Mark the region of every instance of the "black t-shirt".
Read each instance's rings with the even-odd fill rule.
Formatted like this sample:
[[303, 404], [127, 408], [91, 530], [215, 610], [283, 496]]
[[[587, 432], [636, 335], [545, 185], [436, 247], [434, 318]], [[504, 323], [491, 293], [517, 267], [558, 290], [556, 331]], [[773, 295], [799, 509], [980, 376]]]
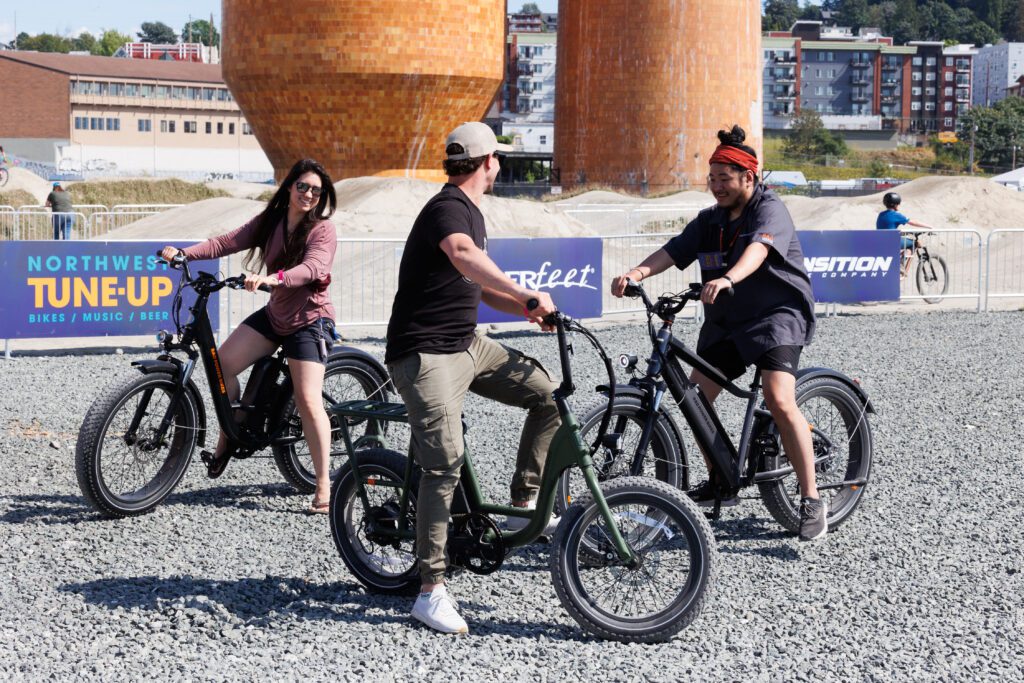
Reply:
[[484, 218], [478, 207], [456, 186], [447, 183], [423, 208], [415, 221], [406, 243], [399, 270], [398, 287], [387, 331], [386, 363], [413, 352], [440, 354], [455, 353], [466, 350], [472, 341], [477, 323], [478, 309], [481, 298], [481, 286], [462, 276], [439, 245], [445, 238], [456, 233], [468, 234], [479, 249], [486, 250], [486, 231]]
[[698, 340], [698, 352], [724, 339], [733, 340], [746, 364], [751, 363], [772, 347], [786, 345], [804, 346], [811, 341], [815, 326], [813, 293], [791, 216], [777, 195], [759, 185], [738, 220], [729, 221], [727, 210], [715, 206], [704, 210], [664, 247], [679, 268], [684, 269], [697, 259], [704, 283], [723, 276], [752, 242], [759, 242], [769, 247], [768, 257], [756, 271], [735, 286], [734, 296], [720, 294], [713, 305], [705, 306], [705, 321]]

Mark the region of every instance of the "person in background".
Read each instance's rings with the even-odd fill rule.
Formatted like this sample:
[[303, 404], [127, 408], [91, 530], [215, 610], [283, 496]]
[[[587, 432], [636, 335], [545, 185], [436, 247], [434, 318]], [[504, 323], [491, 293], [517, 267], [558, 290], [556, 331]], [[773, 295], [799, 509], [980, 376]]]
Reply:
[[[883, 230], [898, 230], [903, 225], [909, 225], [926, 229], [932, 229], [931, 226], [911, 220], [898, 210], [901, 203], [901, 196], [895, 192], [887, 192], [882, 199], [886, 210], [881, 211], [876, 220], [876, 229]], [[914, 252], [915, 238], [909, 235], [900, 235], [900, 247], [902, 255], [900, 276], [903, 280], [909, 271]]]
[[74, 226], [75, 216], [74, 218], [71, 194], [62, 188], [61, 184], [58, 180], [52, 184], [52, 190], [46, 198], [45, 206], [51, 208], [52, 214], [53, 240], [71, 239], [71, 231]]
[[[218, 351], [224, 382], [232, 403], [240, 397], [238, 375], [261, 358], [283, 347], [294, 388], [294, 397], [316, 474], [316, 488], [308, 513], [329, 513], [331, 427], [322, 399], [325, 365], [333, 338], [335, 312], [328, 291], [337, 244], [337, 230], [328, 217], [333, 214], [337, 199], [331, 179], [321, 164], [310, 158], [295, 163], [263, 212], [236, 230], [182, 250], [189, 260], [205, 260], [248, 250], [243, 265], [254, 272], [245, 277], [245, 289], [255, 291], [262, 285], [272, 288], [268, 304], [251, 315], [229, 335]], [[222, 432], [214, 454], [202, 453], [210, 478], [220, 477], [231, 457], [226, 437]], [[178, 247], [166, 246], [160, 255], [169, 262], [179, 253]]]

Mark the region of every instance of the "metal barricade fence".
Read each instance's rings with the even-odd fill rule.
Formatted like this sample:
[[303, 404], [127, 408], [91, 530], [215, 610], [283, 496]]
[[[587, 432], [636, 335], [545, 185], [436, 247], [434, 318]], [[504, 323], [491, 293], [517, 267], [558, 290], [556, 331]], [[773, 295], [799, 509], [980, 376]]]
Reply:
[[153, 213], [185, 206], [184, 204], [118, 204], [109, 209], [109, 213], [118, 213], [122, 212], [135, 213], [140, 212]]
[[[900, 230], [903, 236], [919, 235], [919, 242], [928, 252], [931, 264], [926, 265], [915, 255], [909, 265], [909, 273], [901, 280], [900, 300], [921, 300], [932, 303], [974, 299], [977, 311], [981, 311], [983, 294], [983, 256], [985, 247], [981, 233], [973, 229], [943, 229], [921, 230]], [[932, 273], [938, 280], [932, 280]]]
[[110, 232], [127, 226], [145, 217], [159, 214], [160, 211], [107, 211], [93, 213], [88, 219], [89, 227], [88, 239], [97, 239]]
[[[14, 223], [11, 235], [8, 239], [17, 240], [50, 240], [54, 239], [53, 213], [47, 209], [39, 210], [24, 210], [23, 208], [14, 213]], [[56, 215], [72, 218], [72, 224], [67, 231], [68, 239], [84, 239], [83, 230], [87, 235], [88, 229], [87, 220], [84, 214], [77, 212], [69, 212]]]
[[660, 207], [648, 207], [632, 209], [629, 213], [629, 220], [628, 231], [634, 233], [668, 233], [679, 234], [704, 206], [668, 205]]
[[[665, 242], [679, 233], [667, 232], [665, 233], [614, 235], [603, 237], [602, 310], [602, 316], [619, 313], [630, 313], [644, 310], [642, 303], [636, 299], [613, 297], [610, 292], [610, 283], [613, 278], [630, 270], [652, 253], [664, 246]], [[685, 269], [671, 268], [660, 274], [644, 280], [644, 287], [651, 298], [665, 292], [680, 292], [692, 282], [700, 281], [700, 272], [695, 263]], [[680, 317], [690, 316], [698, 319], [702, 314], [699, 306], [687, 306]]]
[[0, 205], [0, 240], [9, 240], [13, 239], [16, 223], [16, 211], [13, 207], [6, 205]]
[[[337, 327], [356, 326], [383, 326], [387, 324], [398, 283], [398, 271], [405, 244], [405, 239], [338, 239], [329, 292], [335, 309]], [[260, 292], [253, 293], [235, 290], [221, 290], [221, 329], [229, 333], [248, 316], [267, 303], [268, 294]], [[243, 273], [243, 255], [235, 254], [224, 259], [223, 271], [226, 276]]]
[[984, 310], [988, 311], [990, 300], [1000, 298], [1024, 298], [1024, 270], [1020, 266], [1024, 257], [1024, 229], [998, 229], [990, 232], [986, 244], [986, 262], [985, 301]]
[[565, 210], [564, 213], [578, 221], [599, 235], [620, 234], [629, 230], [629, 212], [625, 209], [605, 209], [573, 209]]

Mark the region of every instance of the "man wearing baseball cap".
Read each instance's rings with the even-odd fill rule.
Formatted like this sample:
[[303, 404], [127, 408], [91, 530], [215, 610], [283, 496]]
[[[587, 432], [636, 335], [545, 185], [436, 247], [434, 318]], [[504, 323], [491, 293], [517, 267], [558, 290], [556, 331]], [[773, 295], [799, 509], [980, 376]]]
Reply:
[[57, 181], [52, 183], [52, 190], [47, 197], [45, 206], [51, 208], [52, 215], [51, 219], [53, 230], [53, 240], [70, 239], [74, 220], [72, 201], [69, 193], [63, 190], [61, 183]]
[[[484, 194], [492, 189], [500, 168], [497, 152], [511, 151], [511, 147], [499, 143], [490, 127], [475, 121], [458, 126], [447, 138], [444, 168], [449, 182], [423, 207], [410, 232], [399, 268], [399, 283], [388, 328], [385, 359], [394, 384], [407, 407], [411, 431], [410, 452], [423, 470], [416, 502], [416, 552], [422, 587], [411, 616], [444, 633], [463, 633], [469, 631], [445, 588], [447, 530], [452, 500], [463, 461], [462, 409], [467, 390], [528, 411], [520, 440], [511, 492], [512, 505], [523, 507], [534, 505], [548, 446], [561, 421], [551, 395], [556, 386], [540, 363], [475, 332], [479, 302], [539, 324], [556, 309], [548, 293], [526, 289], [507, 277], [486, 253], [487, 237], [484, 217], [479, 208]], [[509, 518], [509, 526], [523, 527], [520, 518]], [[531, 310], [525, 310], [531, 298], [540, 303]]]

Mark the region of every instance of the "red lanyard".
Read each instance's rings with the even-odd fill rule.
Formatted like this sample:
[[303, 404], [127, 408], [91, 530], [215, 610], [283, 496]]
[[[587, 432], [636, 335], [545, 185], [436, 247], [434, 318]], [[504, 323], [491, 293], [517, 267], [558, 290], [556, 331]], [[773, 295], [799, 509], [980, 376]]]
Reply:
[[[741, 225], [737, 223], [735, 232], [728, 246], [730, 252], [736, 241], [741, 231]], [[724, 226], [721, 228], [719, 241], [720, 253], [725, 251], [723, 247], [724, 233], [726, 228]]]

